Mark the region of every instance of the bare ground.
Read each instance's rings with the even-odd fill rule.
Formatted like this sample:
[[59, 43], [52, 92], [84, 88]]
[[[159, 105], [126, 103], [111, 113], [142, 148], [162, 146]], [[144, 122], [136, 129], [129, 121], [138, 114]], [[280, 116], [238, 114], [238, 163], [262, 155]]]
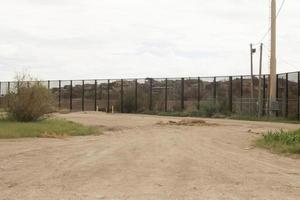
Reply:
[[80, 199], [139, 200], [183, 200], [218, 199], [300, 199], [300, 159], [273, 154], [265, 150], [253, 148], [253, 141], [260, 136], [259, 133], [269, 130], [280, 129], [297, 129], [299, 125], [237, 121], [227, 120], [203, 119], [209, 124], [200, 126], [194, 125], [170, 125], [174, 122], [180, 121], [180, 118], [139, 115], [88, 113], [74, 113], [60, 116], [84, 124], [102, 127], [106, 130], [105, 134], [98, 136], [76, 137], [64, 139], [32, 139], [0, 140], [0, 200], [51, 200], [55, 199], [74, 200]]

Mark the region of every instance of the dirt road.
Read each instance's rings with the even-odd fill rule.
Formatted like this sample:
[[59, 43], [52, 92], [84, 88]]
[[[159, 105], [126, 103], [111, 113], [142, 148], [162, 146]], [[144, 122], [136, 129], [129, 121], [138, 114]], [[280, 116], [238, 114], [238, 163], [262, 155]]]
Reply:
[[252, 143], [259, 135], [255, 133], [281, 128], [288, 129], [300, 128], [299, 125], [234, 121], [228, 120], [205, 120], [211, 125], [193, 126], [182, 126], [158, 125], [157, 122], [166, 122], [170, 120], [178, 121], [180, 118], [134, 115], [82, 113], [75, 113], [61, 116], [71, 120], [94, 126], [104, 127], [107, 131], [101, 136], [76, 137], [63, 139], [34, 139], [0, 140], [0, 200], [7, 200], [78, 200], [85, 199], [92, 200], [96, 199], [113, 200], [158, 200], [239, 199], [300, 199], [300, 159], [281, 156], [253, 147]]

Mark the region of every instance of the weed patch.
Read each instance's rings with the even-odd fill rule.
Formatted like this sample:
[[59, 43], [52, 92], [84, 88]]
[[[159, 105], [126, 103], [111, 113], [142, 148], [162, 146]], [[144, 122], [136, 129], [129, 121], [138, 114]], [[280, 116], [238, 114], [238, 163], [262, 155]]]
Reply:
[[257, 146], [263, 148], [269, 149], [274, 152], [280, 153], [291, 154], [300, 154], [300, 128], [299, 130], [286, 132], [282, 130], [274, 132], [267, 132], [269, 133], [263, 135], [263, 138], [259, 139], [256, 143]]
[[0, 139], [9, 138], [16, 138], [35, 137], [58, 138], [62, 138], [70, 136], [100, 135], [102, 130], [98, 128], [85, 126], [80, 124], [61, 119], [49, 119], [41, 120], [34, 122], [26, 122], [28, 123], [23, 122], [11, 121], [4, 119], [0, 120]]

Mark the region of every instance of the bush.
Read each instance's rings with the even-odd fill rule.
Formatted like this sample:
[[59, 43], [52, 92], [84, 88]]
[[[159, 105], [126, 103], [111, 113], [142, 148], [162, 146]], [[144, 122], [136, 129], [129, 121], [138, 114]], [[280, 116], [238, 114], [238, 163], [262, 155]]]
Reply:
[[203, 103], [200, 107], [200, 111], [201, 115], [205, 116], [206, 117], [212, 117], [216, 114], [220, 113], [220, 107], [218, 103], [212, 102], [206, 102], [208, 103]]
[[[136, 112], [135, 109], [135, 88], [128, 88], [124, 90], [123, 101], [123, 112], [126, 113], [134, 113]], [[143, 112], [143, 108], [146, 107], [148, 107], [147, 100], [145, 97], [145, 93], [142, 92], [144, 91], [139, 91], [138, 95], [137, 110], [138, 108], [137, 112]], [[119, 97], [118, 100], [116, 102], [116, 106], [119, 111], [121, 111], [121, 100]]]
[[[7, 109], [8, 117], [14, 120], [20, 121], [24, 122], [35, 121], [39, 119], [50, 112], [54, 111], [52, 94], [48, 90], [45, 86], [43, 86], [38, 82], [30, 82], [30, 84], [26, 84], [29, 82], [25, 82], [22, 79], [13, 90], [8, 93], [5, 97], [7, 101]], [[22, 76], [25, 77], [27, 76]]]

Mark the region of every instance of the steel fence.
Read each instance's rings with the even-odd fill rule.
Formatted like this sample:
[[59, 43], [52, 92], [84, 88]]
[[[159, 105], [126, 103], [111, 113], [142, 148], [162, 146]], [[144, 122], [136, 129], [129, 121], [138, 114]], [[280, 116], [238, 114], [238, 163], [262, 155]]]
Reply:
[[[157, 112], [195, 112], [201, 110], [201, 107], [208, 103], [218, 104], [224, 112], [248, 115], [257, 115], [258, 111], [259, 77], [254, 75], [253, 79], [254, 91], [251, 91], [251, 84], [252, 80], [251, 76], [227, 76], [222, 77], [205, 77], [183, 78], [156, 78], [134, 79], [84, 80], [70, 80], [44, 81], [38, 82], [50, 90], [53, 94], [56, 104], [58, 110], [66, 109], [72, 111], [100, 111], [111, 112], [113, 108], [114, 112], [126, 113], [138, 113], [150, 111]], [[299, 120], [299, 94], [300, 86], [299, 84], [300, 72], [277, 74], [277, 98], [279, 105], [279, 109], [276, 114], [279, 117], [293, 118]], [[16, 92], [20, 83], [12, 81], [10, 82], [0, 82], [0, 108], [6, 108], [5, 95], [11, 92]], [[262, 111], [265, 116], [268, 112], [269, 104], [268, 98], [269, 88], [269, 75], [262, 75]], [[32, 82], [26, 82], [29, 86]]]

